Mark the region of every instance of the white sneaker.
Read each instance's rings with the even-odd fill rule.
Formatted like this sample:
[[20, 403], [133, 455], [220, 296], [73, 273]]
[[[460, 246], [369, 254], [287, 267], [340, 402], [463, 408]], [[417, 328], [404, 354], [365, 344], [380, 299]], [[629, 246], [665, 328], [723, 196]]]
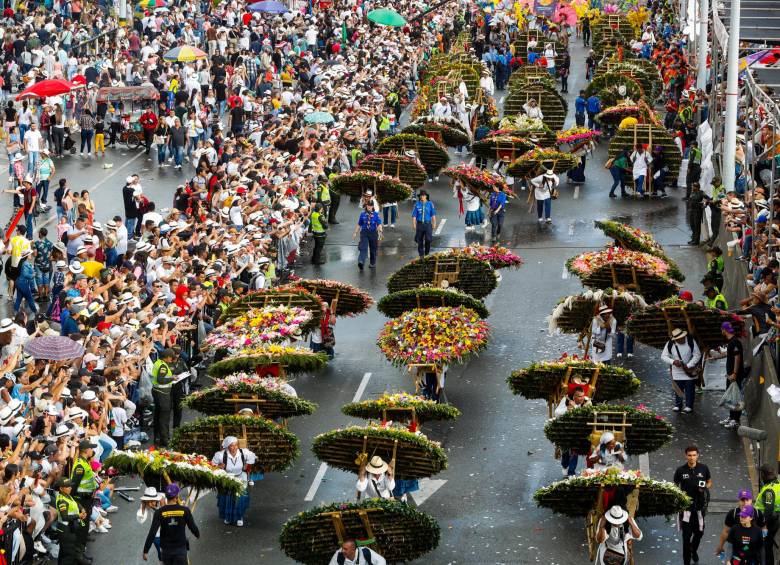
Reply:
[[224, 524], [227, 525], [231, 524], [230, 523], [228, 520], [224, 520]]
[[105, 526], [101, 526], [96, 528], [96, 531], [100, 533], [108, 533], [108, 529]]
[[561, 468], [562, 472], [562, 476], [564, 477], [567, 477], [568, 475], [568, 469], [563, 467]]
[[394, 223], [393, 223], [390, 225], [391, 229], [395, 229], [396, 228], [396, 224]]
[[433, 179], [437, 182], [439, 181], [439, 176], [437, 176]]
[[617, 353], [616, 356], [617, 359], [622, 358], [622, 353]]
[[483, 220], [482, 224], [481, 224], [483, 228], [487, 226], [488, 225], [488, 221], [487, 219], [483, 219]]
[[539, 218], [538, 221], [540, 223], [544, 223], [544, 218]]
[[94, 523], [90, 523], [90, 524], [89, 528], [88, 533], [91, 533], [96, 530], [96, 527]]
[[689, 407], [686, 406], [683, 410], [684, 413], [692, 413], [693, 411], [693, 409]]
[[34, 549], [39, 553], [43, 554], [47, 553], [47, 551], [45, 547], [41, 541], [40, 540], [36, 540], [35, 542], [34, 540]]
[[734, 420], [730, 420], [724, 427], [728, 429], [731, 429], [739, 427], [740, 423]]
[[628, 353], [627, 356], [627, 358], [633, 358], [634, 356], [634, 354], [632, 353]]
[[83, 157], [84, 155], [83, 151], [82, 153], [81, 151], [80, 156]]
[[110, 507], [106, 509], [106, 512], [109, 513], [114, 513], [118, 511], [118, 507], [114, 505], [111, 505]]
[[92, 157], [92, 153], [90, 152], [89, 151], [87, 155], [90, 159]]
[[674, 406], [672, 410], [675, 412], [680, 412], [680, 407], [676, 406]]
[[718, 423], [721, 425], [725, 425], [729, 423], [732, 420], [728, 417], [724, 419], [719, 421]]
[[405, 504], [408, 500], [407, 493], [404, 493], [400, 499], [401, 502]]
[[236, 522], [236, 526], [241, 527], [243, 527], [244, 523], [243, 520], [239, 520]]
[[107, 513], [108, 512], [101, 507], [96, 508], [96, 509], [101, 515], [105, 516]]

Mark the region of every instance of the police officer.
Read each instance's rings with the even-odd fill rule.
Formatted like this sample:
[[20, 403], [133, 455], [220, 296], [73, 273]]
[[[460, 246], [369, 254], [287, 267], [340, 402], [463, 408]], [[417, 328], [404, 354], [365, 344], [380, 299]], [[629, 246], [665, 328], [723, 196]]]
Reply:
[[770, 463], [765, 463], [760, 468], [760, 475], [762, 486], [754, 503], [754, 507], [764, 513], [767, 532], [767, 539], [764, 545], [765, 551], [765, 564], [775, 564], [775, 537], [780, 527], [780, 485], [774, 465]]
[[325, 263], [323, 255], [323, 251], [327, 235], [327, 224], [325, 220], [327, 214], [323, 211], [323, 204], [316, 203], [310, 218], [311, 224], [311, 229], [314, 240], [314, 247], [312, 255], [312, 264], [319, 265]]
[[176, 352], [172, 349], [165, 349], [153, 366], [152, 373], [153, 396], [155, 408], [154, 417], [154, 432], [156, 445], [166, 447], [170, 437], [170, 423], [172, 408], [172, 391], [173, 373], [171, 365], [176, 359]]
[[[83, 439], [78, 446], [77, 455], [72, 468], [70, 480], [75, 491], [75, 498], [84, 510], [88, 518], [91, 514], [93, 505], [94, 495], [97, 488], [97, 479], [91, 465], [91, 461], [94, 455], [94, 446], [89, 439]], [[87, 520], [77, 526], [76, 533], [76, 542], [82, 554], [86, 549], [89, 521]]]
[[72, 489], [72, 482], [66, 478], [61, 478], [57, 484], [58, 492], [55, 503], [58, 515], [59, 551], [58, 565], [76, 565], [89, 562], [83, 555], [82, 549], [77, 540], [79, 531], [85, 527], [88, 522], [86, 512], [71, 495]]
[[156, 509], [153, 518], [143, 549], [143, 560], [148, 561], [148, 552], [153, 543], [159, 529], [161, 556], [163, 565], [187, 565], [188, 561], [187, 557], [188, 543], [186, 535], [186, 527], [190, 530], [195, 537], [199, 539], [199, 531], [189, 508], [179, 503], [178, 497], [180, 490], [176, 483], [171, 483], [165, 488], [166, 504]]
[[705, 288], [704, 294], [706, 298], [705, 305], [709, 308], [714, 308], [722, 310], [728, 310], [728, 303], [724, 295], [715, 286]]
[[419, 191], [419, 199], [416, 203], [413, 209], [412, 214], [413, 221], [412, 226], [415, 231], [415, 241], [418, 245], [418, 253], [421, 258], [430, 253], [430, 249], [434, 230], [436, 229], [436, 211], [433, 203], [429, 201], [428, 193], [424, 190]]

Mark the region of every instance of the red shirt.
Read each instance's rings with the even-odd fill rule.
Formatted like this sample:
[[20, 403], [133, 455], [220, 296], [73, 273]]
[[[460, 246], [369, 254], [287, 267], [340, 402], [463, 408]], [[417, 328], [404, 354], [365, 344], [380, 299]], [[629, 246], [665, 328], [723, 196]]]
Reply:
[[150, 111], [145, 111], [140, 117], [140, 122], [144, 130], [155, 130], [158, 125], [158, 118], [154, 113]]

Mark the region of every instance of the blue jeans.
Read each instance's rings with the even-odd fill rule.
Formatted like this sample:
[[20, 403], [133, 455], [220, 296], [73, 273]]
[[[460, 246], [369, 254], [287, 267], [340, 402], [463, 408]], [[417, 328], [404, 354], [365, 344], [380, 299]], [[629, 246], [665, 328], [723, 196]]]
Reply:
[[585, 124], [585, 114], [583, 113], [575, 113], [575, 122], [577, 126], [583, 127]]
[[621, 194], [625, 194], [625, 184], [623, 181], [623, 170], [619, 167], [614, 166], [609, 169], [613, 179], [613, 184], [610, 190], [610, 195], [614, 194], [615, 189], [620, 186], [621, 190]]
[[158, 165], [162, 165], [165, 163], [166, 153], [166, 145], [164, 144], [160, 144], [157, 146], [158, 160]]
[[33, 240], [34, 236], [34, 215], [32, 211], [29, 213], [25, 213], [24, 215], [27, 234], [26, 235], [27, 239]]
[[398, 208], [396, 204], [394, 204], [389, 206], [383, 207], [383, 224], [388, 226], [388, 216], [390, 219], [390, 224], [395, 224], [397, 219], [397, 212]]
[[37, 164], [39, 160], [40, 154], [38, 151], [28, 151], [28, 159], [27, 172], [31, 174], [35, 172]]
[[634, 339], [633, 336], [627, 335], [623, 332], [619, 331], [617, 333], [617, 354], [623, 354], [624, 352], [628, 354], [633, 354]]
[[646, 176], [642, 175], [640, 176], [635, 178], [635, 190], [638, 194], [643, 195], [644, 195], [644, 189], [645, 177]]
[[192, 151], [197, 148], [197, 144], [199, 139], [196, 135], [196, 137], [188, 137], [188, 144], [186, 154], [187, 152], [187, 158], [190, 159], [192, 155]]
[[[503, 210], [490, 216], [491, 230], [491, 237], [495, 238], [500, 235], [504, 220], [504, 214]], [[548, 218], [549, 216], [549, 208], [548, 210]]]
[[432, 222], [416, 222], [416, 228], [415, 241], [418, 245], [418, 253], [421, 258], [431, 252], [430, 249], [433, 235]]
[[37, 314], [38, 310], [33, 293], [34, 286], [27, 280], [22, 280], [17, 280], [16, 293], [16, 297], [14, 305], [14, 312], [18, 312], [24, 299], [27, 303], [32, 313]]
[[551, 198], [546, 199], [542, 200], [536, 200], [537, 208], [537, 214], [539, 219], [551, 219]]
[[48, 199], [48, 194], [50, 182], [48, 178], [45, 180], [40, 180], [37, 187], [37, 191], [39, 195], [40, 201], [45, 204]]
[[128, 237], [132, 238], [134, 233], [137, 222], [137, 218], [126, 218], [125, 221], [125, 226], [127, 230], [128, 234]]
[[576, 470], [578, 462], [578, 454], [577, 454], [571, 450], [563, 450], [561, 458], [561, 467], [567, 469], [567, 473], [570, 477], [576, 475]]
[[20, 144], [24, 145], [23, 144], [24, 140], [24, 137], [29, 128], [29, 125], [23, 124], [19, 124], [19, 128]]
[[81, 130], [80, 152], [83, 153], [86, 147], [87, 152], [91, 154], [91, 147], [93, 132], [93, 130]]
[[[694, 404], [695, 394], [695, 380], [676, 380], [675, 378], [674, 382], [683, 392], [685, 399], [685, 406], [692, 409]], [[673, 391], [673, 395], [675, 404], [678, 408], [681, 408], [683, 404], [683, 399], [678, 396], [676, 392]]]
[[184, 148], [180, 146], [175, 146], [172, 148], [173, 152], [175, 166], [179, 167], [182, 166], [183, 160]]
[[378, 231], [373, 231], [361, 230], [360, 235], [360, 240], [358, 246], [359, 253], [358, 260], [359, 265], [364, 265], [366, 257], [368, 254], [371, 266], [376, 264], [378, 241]]
[[51, 271], [47, 271], [45, 272], [36, 267], [34, 270], [35, 272], [36, 286], [49, 286], [51, 278]]

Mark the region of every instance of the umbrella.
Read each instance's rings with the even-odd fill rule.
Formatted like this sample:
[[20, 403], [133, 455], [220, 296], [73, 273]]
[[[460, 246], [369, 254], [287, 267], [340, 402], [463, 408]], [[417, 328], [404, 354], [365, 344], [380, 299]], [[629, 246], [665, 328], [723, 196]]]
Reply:
[[186, 62], [204, 59], [207, 59], [207, 54], [201, 50], [197, 48], [185, 45], [170, 50], [164, 54], [163, 58], [168, 61], [175, 61]]
[[66, 336], [42, 336], [30, 340], [24, 346], [24, 351], [36, 359], [40, 359], [56, 361], [61, 361], [75, 359], [81, 357], [84, 353], [84, 348], [82, 344], [73, 340]]
[[304, 121], [311, 124], [322, 124], [331, 123], [335, 121], [333, 116], [330, 113], [321, 111], [315, 111], [305, 116]]
[[48, 79], [33, 84], [17, 95], [16, 99], [20, 100], [24, 98], [43, 98], [63, 94], [71, 91], [74, 85], [68, 81], [60, 79]]
[[71, 79], [71, 83], [75, 86], [86, 86], [87, 84], [87, 80], [85, 76], [81, 74], [77, 74]]
[[395, 27], [400, 27], [406, 25], [406, 20], [394, 10], [387, 8], [380, 8], [368, 12], [367, 17], [370, 20], [380, 25]]
[[138, 5], [142, 8], [158, 8], [167, 6], [167, 2], [164, 0], [142, 0]]
[[252, 12], [261, 12], [279, 14], [285, 13], [290, 10], [283, 4], [274, 0], [264, 0], [251, 4], [247, 9]]

